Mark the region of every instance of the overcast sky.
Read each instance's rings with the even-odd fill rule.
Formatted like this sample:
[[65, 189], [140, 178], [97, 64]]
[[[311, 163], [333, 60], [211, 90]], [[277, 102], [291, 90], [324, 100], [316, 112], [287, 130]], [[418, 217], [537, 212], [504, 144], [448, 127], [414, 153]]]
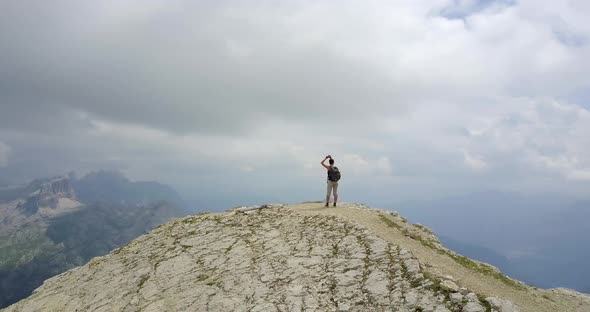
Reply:
[[120, 170], [135, 180], [157, 180], [176, 187], [186, 199], [225, 198], [240, 201], [288, 201], [321, 199], [325, 190], [325, 174], [319, 163], [328, 152], [333, 155], [342, 172], [341, 194], [344, 201], [385, 202], [434, 197], [492, 189], [506, 189], [527, 192], [565, 191], [588, 196], [590, 181], [590, 2], [541, 0], [500, 1], [452, 0], [375, 1], [233, 1], [119, 0], [77, 1], [7, 0], [0, 2], [0, 184], [10, 184], [75, 170], [81, 173], [102, 168]]

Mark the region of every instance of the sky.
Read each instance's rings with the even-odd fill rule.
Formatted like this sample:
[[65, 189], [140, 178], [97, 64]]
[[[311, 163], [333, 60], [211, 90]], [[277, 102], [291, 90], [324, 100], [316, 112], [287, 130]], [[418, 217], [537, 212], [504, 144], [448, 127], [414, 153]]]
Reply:
[[330, 153], [342, 172], [341, 199], [346, 201], [380, 203], [433, 198], [482, 190], [509, 190], [528, 193], [563, 192], [585, 196], [590, 188], [590, 11], [590, 1], [523, 0], [519, 1], [433, 0], [393, 1], [253, 1], [113, 0], [89, 1], [60, 0], [7, 0], [0, 4], [0, 185], [9, 185], [44, 176], [101, 169], [118, 170], [135, 180], [156, 180], [173, 186], [188, 200], [219, 200], [234, 203], [262, 201], [281, 202], [322, 199], [325, 191], [325, 172], [319, 162]]

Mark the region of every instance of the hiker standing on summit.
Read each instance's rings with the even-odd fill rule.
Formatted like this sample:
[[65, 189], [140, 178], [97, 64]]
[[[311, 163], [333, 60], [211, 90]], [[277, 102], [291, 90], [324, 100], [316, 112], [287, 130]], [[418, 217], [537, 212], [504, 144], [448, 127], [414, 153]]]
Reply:
[[[331, 193], [333, 193], [334, 199], [333, 207], [336, 207], [337, 202], [338, 198], [338, 191], [337, 193], [338, 186], [338, 182], [341, 176], [338, 168], [334, 164], [334, 159], [329, 155], [324, 158], [324, 159], [321, 163], [322, 166], [327, 169], [328, 176], [327, 185], [327, 191], [325, 207], [329, 207]], [[329, 159], [329, 166], [325, 164], [325, 161]]]

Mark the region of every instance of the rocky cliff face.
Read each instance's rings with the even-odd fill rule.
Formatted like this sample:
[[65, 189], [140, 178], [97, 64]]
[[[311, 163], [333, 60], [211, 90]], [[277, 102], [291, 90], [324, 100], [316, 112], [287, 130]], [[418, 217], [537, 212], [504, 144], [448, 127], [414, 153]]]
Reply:
[[[49, 180], [43, 183], [39, 187], [39, 189], [29, 195], [26, 201], [19, 203], [17, 207], [28, 216], [34, 215], [39, 212], [39, 209], [44, 207], [53, 209], [64, 208], [64, 206], [69, 206], [66, 208], [72, 208], [71, 206], [76, 202], [76, 195], [68, 177], [58, 177]], [[60, 214], [57, 212], [51, 215]]]
[[[455, 283], [452, 277], [440, 278], [425, 270], [423, 264], [407, 247], [385, 239], [370, 227], [335, 216], [323, 215], [314, 210], [307, 214], [300, 213], [296, 207], [269, 206], [264, 209], [245, 211], [236, 210], [222, 214], [205, 214], [183, 218], [166, 224], [103, 257], [95, 258], [87, 264], [48, 280], [28, 298], [6, 309], [5, 311], [183, 311], [424, 311], [445, 312], [522, 311], [518, 305], [505, 299], [476, 293]], [[386, 223], [378, 225], [390, 229]]]
[[79, 201], [68, 177], [56, 177], [56, 178], [37, 180], [31, 182], [28, 186], [14, 190], [12, 196], [5, 196], [0, 202], [0, 236], [13, 232], [28, 224], [43, 224], [55, 218], [74, 212], [79, 211], [83, 204]]

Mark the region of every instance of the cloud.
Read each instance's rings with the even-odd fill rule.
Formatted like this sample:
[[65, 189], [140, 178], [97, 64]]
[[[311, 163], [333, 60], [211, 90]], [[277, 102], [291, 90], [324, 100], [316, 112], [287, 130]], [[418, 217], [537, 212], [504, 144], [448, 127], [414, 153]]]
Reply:
[[[38, 3], [40, 8], [31, 19], [16, 18], [26, 6], [9, 5], [3, 14], [5, 38], [15, 29], [26, 29], [23, 34], [28, 40], [18, 40], [8, 45], [7, 57], [0, 65], [7, 70], [3, 80], [5, 100], [17, 102], [19, 106], [34, 111], [40, 106], [50, 105], [57, 110], [71, 110], [87, 112], [99, 118], [144, 125], [181, 133], [209, 132], [242, 133], [256, 127], [254, 120], [277, 118], [320, 121], [328, 114], [344, 119], [375, 114], [375, 110], [395, 112], [401, 104], [395, 104], [396, 90], [390, 88], [387, 75], [360, 59], [353, 59], [318, 40], [309, 41], [299, 30], [307, 17], [306, 7], [295, 7], [294, 19], [274, 17], [285, 13], [287, 9], [280, 6], [221, 6], [206, 4], [194, 10], [180, 11], [180, 7], [194, 5], [185, 1], [176, 1], [170, 10], [147, 10], [142, 2], [127, 1], [123, 4], [90, 4], [83, 6], [71, 1], [59, 1], [59, 5]], [[58, 14], [56, 7], [69, 7], [77, 16]], [[35, 40], [44, 45], [42, 52], [29, 45]], [[138, 6], [143, 8], [136, 13], [126, 9]], [[50, 43], [43, 38], [53, 38]], [[362, 101], [366, 109], [359, 106]]]
[[347, 170], [351, 176], [387, 176], [392, 174], [392, 166], [388, 158], [384, 156], [373, 158], [368, 158], [355, 154], [344, 154], [336, 165], [340, 168], [344, 175]]
[[240, 170], [244, 172], [253, 172], [257, 170], [254, 167], [250, 166], [243, 166], [239, 168], [241, 169]]
[[0, 167], [6, 167], [8, 164], [9, 155], [11, 151], [11, 147], [6, 144], [2, 142], [0, 142]]
[[0, 44], [3, 48], [0, 81], [0, 140], [10, 147], [10, 163], [0, 152], [1, 176], [22, 179], [76, 170], [86, 171], [98, 168], [121, 169], [133, 177], [161, 180], [189, 188], [194, 184], [221, 184], [229, 174], [245, 175], [253, 190], [266, 188], [267, 181], [287, 175], [284, 189], [297, 189], [304, 183], [325, 177], [319, 162], [326, 153], [334, 155], [344, 176], [354, 180], [359, 189], [379, 178], [383, 190], [395, 184], [402, 196], [439, 185], [455, 189], [510, 187], [520, 189], [534, 181], [551, 180], [550, 190], [572, 180], [581, 191], [587, 189], [590, 153], [588, 102], [579, 92], [590, 87], [589, 5], [581, 2], [529, 1], [419, 1], [275, 2], [261, 3], [134, 0], [92, 2], [23, 0], [4, 3], [0, 12]]
[[465, 165], [477, 172], [482, 171], [484, 171], [488, 169], [489, 165], [479, 156], [472, 155], [472, 154], [465, 150], [463, 150], [463, 154]]
[[471, 15], [482, 11], [483, 10], [490, 10], [495, 11], [503, 9], [508, 6], [512, 6], [516, 4], [516, 1], [512, 0], [458, 0], [449, 2], [444, 8], [443, 7], [440, 13], [444, 16], [451, 19], [463, 19]]
[[[582, 50], [569, 49], [561, 44], [550, 27], [543, 27], [541, 17], [527, 15], [521, 8], [528, 4], [502, 6], [492, 11], [477, 11], [469, 17], [467, 24], [434, 14], [454, 2], [444, 1], [394, 5], [381, 2], [361, 4], [350, 2], [335, 6], [330, 3], [244, 5], [235, 2], [196, 5], [187, 1], [174, 1], [165, 5], [158, 1], [143, 2], [131, 1], [82, 4], [61, 0], [55, 3], [28, 2], [7, 4], [2, 13], [2, 37], [8, 39], [2, 64], [5, 74], [1, 81], [3, 100], [20, 109], [3, 115], [2, 122], [38, 117], [25, 124], [8, 123], [14, 127], [39, 127], [43, 115], [49, 120], [56, 120], [68, 111], [84, 111], [99, 118], [144, 125], [181, 133], [246, 133], [258, 125], [254, 121], [276, 118], [320, 123], [328, 113], [342, 120], [369, 120], [376, 116], [401, 114], [417, 103], [443, 98], [449, 100], [462, 96], [500, 91], [507, 88], [516, 93], [556, 91], [567, 81], [569, 90], [572, 83], [590, 82], [581, 75], [583, 68], [589, 69]], [[560, 5], [561, 10], [577, 21], [570, 7]], [[467, 1], [454, 4], [469, 7], [483, 4]], [[559, 76], [564, 78], [547, 83], [546, 77]], [[569, 27], [583, 34], [585, 29], [576, 25]], [[405, 16], [405, 18], [388, 18], [385, 14]], [[33, 4], [39, 9], [33, 12], [27, 9]], [[579, 79], [566, 79], [575, 75]]]

